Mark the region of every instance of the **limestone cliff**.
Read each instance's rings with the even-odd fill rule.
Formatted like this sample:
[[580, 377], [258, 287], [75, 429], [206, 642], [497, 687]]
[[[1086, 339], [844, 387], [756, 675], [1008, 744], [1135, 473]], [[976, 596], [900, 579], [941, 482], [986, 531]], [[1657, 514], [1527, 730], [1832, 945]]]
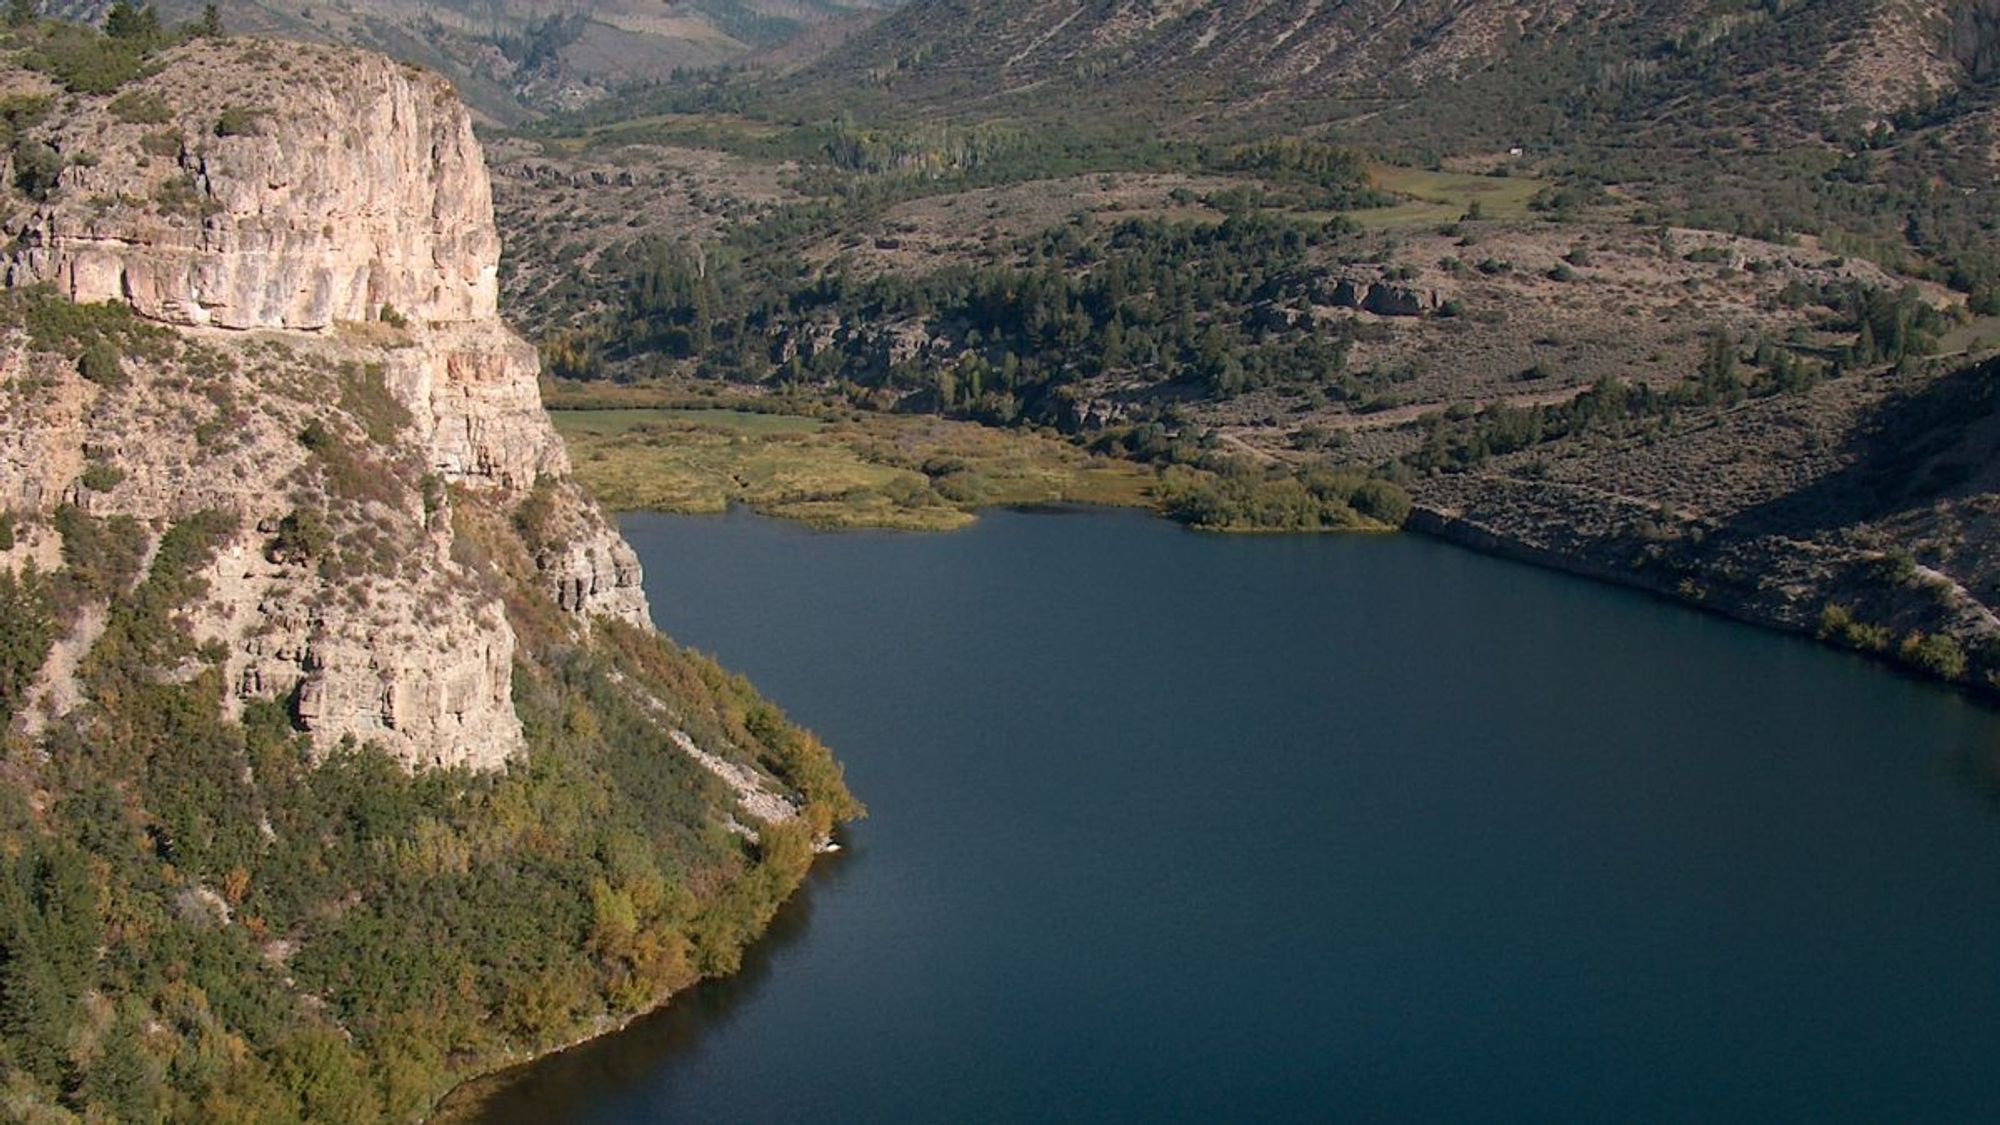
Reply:
[[[6, 257], [10, 285], [45, 279], [75, 301], [128, 300], [143, 316], [169, 323], [237, 328], [325, 329], [339, 320], [374, 320], [385, 308], [420, 321], [481, 321], [495, 316], [498, 245], [480, 150], [463, 108], [443, 81], [372, 54], [243, 40], [185, 46], [171, 64], [90, 112], [67, 113], [46, 141], [66, 156], [89, 155], [89, 163], [70, 162], [53, 197], [11, 232], [17, 241]], [[283, 50], [282, 69], [260, 58]]]
[[[364, 52], [325, 48], [226, 40], [183, 45], [113, 98], [74, 98], [41, 139], [61, 156], [54, 183], [7, 213], [6, 286], [129, 307], [138, 322], [65, 330], [58, 315], [30, 308], [0, 362], [10, 410], [0, 433], [0, 502], [33, 523], [69, 506], [99, 518], [129, 516], [153, 533], [201, 511], [231, 514], [237, 531], [217, 553], [187, 624], [199, 640], [224, 648], [233, 699], [283, 698], [318, 744], [378, 741], [409, 765], [499, 766], [523, 747], [509, 685], [516, 644], [498, 588], [460, 537], [461, 507], [482, 504], [522, 521], [544, 586], [565, 612], [648, 622], [636, 556], [569, 479], [569, 462], [539, 403], [537, 354], [496, 319], [497, 253], [487, 176], [467, 114], [442, 80]], [[81, 351], [108, 332], [120, 359], [118, 377], [46, 360], [49, 344]], [[43, 723], [68, 695], [45, 684], [23, 721]], [[55, 551], [32, 527], [11, 555]]]
[[484, 171], [464, 113], [441, 81], [356, 51], [125, 34], [33, 20], [0, 33], [0, 273], [0, 787], [0, 965], [28, 987], [0, 986], [0, 1119], [44, 1121], [415, 1121], [461, 1081], [616, 1026], [705, 977], [732, 972], [838, 823], [860, 813], [828, 751], [747, 684], [651, 630], [636, 557], [578, 485], [539, 400], [537, 353], [494, 318], [495, 237]]

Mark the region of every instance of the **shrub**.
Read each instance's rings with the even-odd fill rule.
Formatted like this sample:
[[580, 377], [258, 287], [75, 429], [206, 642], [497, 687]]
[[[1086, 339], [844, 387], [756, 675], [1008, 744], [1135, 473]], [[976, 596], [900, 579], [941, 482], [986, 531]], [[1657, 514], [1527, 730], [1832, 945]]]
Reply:
[[[201, 214], [213, 207], [213, 203], [204, 197], [192, 173], [183, 173], [160, 182], [156, 189], [153, 202], [163, 214], [193, 216]], [[174, 151], [178, 154], [178, 143]]]
[[85, 379], [110, 390], [124, 386], [127, 380], [122, 364], [122, 358], [116, 345], [108, 339], [98, 339], [89, 344], [78, 359], [78, 372]]
[[46, 581], [31, 566], [18, 578], [9, 570], [0, 567], [0, 727], [12, 719], [35, 676], [39, 671], [56, 636], [54, 609]]
[[20, 302], [31, 345], [36, 350], [78, 357], [93, 344], [104, 340], [116, 346], [118, 354], [146, 358], [163, 358], [172, 354], [179, 337], [171, 330], [141, 321], [128, 305], [118, 302], [79, 304], [65, 299], [48, 286], [34, 286], [6, 296], [6, 300]]
[[139, 144], [142, 151], [148, 155], [171, 158], [179, 155], [184, 142], [180, 134], [172, 130], [162, 130], [145, 133], [141, 138]]
[[126, 474], [121, 470], [107, 463], [96, 462], [87, 466], [80, 479], [84, 488], [96, 492], [109, 492], [125, 479]]
[[44, 40], [24, 57], [23, 62], [31, 68], [51, 76], [74, 93], [109, 94], [138, 76], [144, 70], [146, 43], [137, 39], [116, 39], [100, 34], [94, 29], [69, 25], [57, 25], [49, 30]]
[[320, 418], [313, 418], [299, 431], [298, 438], [301, 445], [313, 452], [323, 452], [331, 447], [334, 440], [331, 431]]
[[163, 124], [173, 119], [173, 112], [163, 97], [155, 91], [132, 91], [120, 95], [111, 102], [107, 108], [116, 119], [126, 124]]
[[563, 531], [558, 518], [558, 496], [553, 479], [540, 476], [531, 491], [519, 503], [513, 515], [513, 521], [516, 532], [531, 555], [538, 555], [561, 545], [560, 541]]
[[47, 96], [13, 94], [0, 97], [0, 140], [10, 145], [16, 142], [25, 132], [46, 118], [51, 108], [52, 99]]
[[410, 424], [412, 420], [409, 410], [389, 389], [385, 381], [384, 370], [380, 364], [357, 365], [349, 363], [342, 366], [339, 373], [339, 407], [360, 425], [371, 441], [385, 446], [392, 442], [399, 431]]
[[224, 108], [219, 114], [213, 126], [214, 135], [220, 138], [256, 134], [258, 121], [264, 115], [260, 112], [239, 106], [230, 106]]
[[1949, 681], [1961, 680], [1966, 674], [1968, 662], [1962, 646], [1952, 637], [1942, 633], [1927, 635], [1913, 631], [1904, 638], [1898, 654], [1907, 663], [1923, 671]]
[[14, 151], [14, 184], [23, 194], [36, 201], [46, 201], [58, 187], [64, 162], [59, 152], [42, 141], [30, 141], [16, 147]]
[[1830, 603], [1822, 611], [1817, 633], [1821, 640], [1846, 646], [1861, 651], [1879, 653], [1888, 650], [1890, 635], [1885, 627], [1869, 624], [1857, 619], [1846, 606]]
[[316, 509], [300, 508], [287, 515], [280, 523], [278, 531], [268, 548], [267, 555], [273, 562], [295, 564], [319, 557], [331, 545], [332, 532], [324, 517]]
[[1399, 527], [1408, 519], [1413, 507], [1411, 499], [1404, 490], [1391, 482], [1379, 479], [1368, 479], [1356, 486], [1348, 502], [1361, 514], [1391, 527]]

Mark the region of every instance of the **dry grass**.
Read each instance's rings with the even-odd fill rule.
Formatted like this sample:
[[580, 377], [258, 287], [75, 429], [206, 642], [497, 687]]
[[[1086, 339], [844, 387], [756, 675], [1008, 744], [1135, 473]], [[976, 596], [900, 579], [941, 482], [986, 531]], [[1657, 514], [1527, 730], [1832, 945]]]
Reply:
[[728, 410], [635, 409], [555, 411], [556, 426], [568, 444], [579, 478], [612, 508], [714, 513], [734, 504], [824, 527], [873, 527], [934, 531], [966, 526], [980, 507], [1066, 502], [1150, 507], [1154, 475], [1145, 467], [1090, 455], [1052, 437], [990, 430], [973, 424], [909, 416], [867, 416], [846, 422]]

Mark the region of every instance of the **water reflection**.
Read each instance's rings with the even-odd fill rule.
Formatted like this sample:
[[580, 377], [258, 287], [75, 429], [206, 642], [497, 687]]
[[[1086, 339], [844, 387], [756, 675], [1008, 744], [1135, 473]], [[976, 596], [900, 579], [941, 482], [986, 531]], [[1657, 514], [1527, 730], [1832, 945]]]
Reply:
[[814, 896], [833, 893], [861, 859], [860, 848], [848, 841], [842, 851], [820, 857], [801, 889], [781, 907], [763, 938], [746, 951], [740, 970], [730, 977], [704, 982], [614, 1035], [604, 1036], [499, 1077], [491, 1088], [481, 1091], [480, 1104], [466, 1119], [492, 1125], [543, 1125], [582, 1119], [586, 1105], [595, 1114], [610, 1106], [644, 1101], [648, 1091], [678, 1062], [712, 1039], [767, 986], [786, 954], [804, 938], [811, 927]]
[[2000, 805], [2000, 742], [1970, 740], [1962, 744], [1954, 760], [1958, 776], [1979, 795], [1993, 804]]
[[736, 979], [699, 989], [627, 1034], [540, 1066], [487, 1120], [649, 1125], [668, 1120], [1293, 1120], [1310, 1113], [1359, 1120], [2000, 1120], [2000, 974], [1965, 971], [2000, 949], [2000, 717], [1963, 699], [1827, 650], [1619, 591], [1405, 537], [1259, 539], [1197, 536], [1138, 517], [1043, 518], [996, 512], [955, 536], [826, 536], [747, 517], [628, 520], [667, 631], [739, 669], [842, 753], [854, 789], [871, 805], [866, 852], [826, 868]]

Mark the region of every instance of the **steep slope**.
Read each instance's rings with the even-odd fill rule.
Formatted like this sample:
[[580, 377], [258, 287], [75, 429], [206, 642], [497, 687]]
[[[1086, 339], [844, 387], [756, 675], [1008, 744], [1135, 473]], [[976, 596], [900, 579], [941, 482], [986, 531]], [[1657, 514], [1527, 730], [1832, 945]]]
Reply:
[[[669, 3], [611, 0], [565, 5], [519, 2], [470, 5], [439, 0], [370, 0], [349, 4], [315, 4], [298, 0], [222, 0], [220, 14], [232, 32], [362, 46], [435, 69], [449, 76], [467, 101], [495, 121], [514, 122], [546, 109], [580, 105], [622, 85], [666, 77], [672, 70], [729, 64], [794, 42], [812, 42], [819, 32], [871, 16], [889, 4], [883, 0], [675, 0]], [[167, 0], [160, 8], [169, 21], [191, 20], [201, 15], [202, 0]]]
[[128, 1119], [409, 1119], [462, 1076], [619, 1021], [705, 974], [728, 971], [851, 803], [825, 750], [736, 680], [651, 632], [636, 557], [579, 488], [538, 400], [536, 353], [498, 322], [494, 305], [497, 246], [483, 161], [466, 112], [441, 79], [356, 50], [222, 39], [169, 47], [114, 92], [67, 91], [15, 62], [55, 32], [26, 29], [0, 75], [10, 145], [0, 343], [0, 882], [0, 1100], [11, 1118], [66, 1111]]
[[1673, 0], [1667, 3], [1482, 0], [1229, 0], [1221, 4], [922, 1], [892, 13], [835, 58], [825, 59], [777, 101], [790, 112], [841, 103], [882, 123], [911, 127], [920, 119], [1021, 123], [1107, 142], [1112, 133], [1131, 143], [1134, 126], [1163, 137], [1231, 143], [1279, 136], [1325, 138], [1411, 163], [1492, 159], [1516, 149], [1538, 169], [1584, 183], [1609, 183], [1694, 225], [1763, 232], [1842, 232], [1873, 257], [1908, 248], [1968, 277], [1995, 278], [1993, 130], [2000, 21], [1991, 3], [1930, 0]]
[[1392, 99], [1496, 69], [1522, 80], [1541, 70], [1618, 82], [1642, 78], [1678, 56], [1732, 51], [1761, 28], [1784, 25], [1797, 32], [1798, 49], [1761, 61], [1772, 72], [1799, 65], [1792, 78], [1827, 108], [1863, 106], [1882, 113], [1909, 103], [1919, 91], [1953, 89], [1968, 77], [1958, 44], [1979, 28], [1969, 6], [1926, 0], [1792, 0], [1778, 4], [1746, 4], [1733, 0], [1585, 3], [1563, 0], [1232, 0], [1221, 3], [1053, 0], [1001, 5], [976, 0], [919, 0], [884, 20], [840, 57], [823, 62], [822, 73], [895, 87], [902, 97], [948, 104], [970, 100], [989, 103], [1020, 93], [1063, 102], [1123, 89], [1147, 90], [1184, 115], [1265, 103], [1349, 102], [1321, 109], [1334, 118], [1377, 108], [1354, 100]]
[[829, 60], [828, 69], [866, 70], [907, 87], [1009, 94], [1050, 86], [1134, 83], [1179, 91], [1178, 101], [1239, 100], [1282, 88], [1289, 97], [1307, 96], [1342, 82], [1422, 82], [1490, 63], [1524, 38], [1557, 34], [1573, 21], [1617, 22], [1640, 4], [1581, 5], [1569, 0], [1467, 4], [1444, 0], [1397, 3], [1386, 0], [1230, 0], [1224, 3], [1135, 0], [1099, 3], [1058, 0], [1002, 5], [967, 0], [924, 0], [891, 17], [857, 45], [854, 59]]
[[[59, 182], [45, 201], [14, 199], [4, 277], [10, 287], [47, 283], [72, 302], [121, 301], [155, 324], [312, 333], [279, 347], [330, 368], [361, 363], [352, 394], [386, 394], [424, 453], [406, 484], [464, 485], [517, 501], [539, 485], [565, 491], [578, 538], [547, 555], [547, 583], [570, 606], [645, 624], [636, 560], [595, 513], [570, 496], [563, 450], [538, 407], [533, 352], [499, 325], [495, 304], [498, 247], [484, 167], [465, 116], [444, 86], [382, 58], [307, 47], [287, 54], [300, 78], [273, 71], [270, 47], [248, 43], [181, 48], [172, 67], [51, 123], [39, 141], [66, 155]], [[74, 482], [87, 448], [124, 478], [87, 496], [93, 515], [158, 519], [226, 505], [240, 515], [241, 535], [221, 547], [210, 590], [228, 594], [195, 629], [232, 644], [228, 672], [243, 697], [297, 694], [300, 719], [324, 747], [347, 737], [382, 741], [409, 762], [494, 766], [521, 747], [507, 685], [513, 645], [496, 599], [450, 567], [414, 567], [365, 611], [307, 611], [326, 591], [288, 580], [287, 568], [268, 562], [259, 531], [314, 511], [335, 532], [372, 524], [369, 502], [411, 505], [417, 496], [342, 496], [331, 476], [308, 507], [281, 484], [313, 474], [314, 449], [285, 438], [311, 424], [319, 387], [303, 371], [292, 375], [301, 410], [262, 412], [268, 421], [237, 444], [257, 461], [187, 488], [184, 455], [156, 397], [88, 395], [86, 380], [38, 405], [44, 412], [0, 477], [0, 492], [41, 515], [85, 497]], [[471, 619], [399, 634], [392, 659], [380, 651], [382, 631], [422, 606], [470, 602], [482, 607]], [[385, 316], [403, 325], [377, 356], [318, 340], [342, 324], [380, 323]], [[450, 536], [397, 541], [396, 554], [449, 557]], [[270, 396], [253, 374], [235, 394]], [[425, 513], [403, 507], [417, 529]]]

